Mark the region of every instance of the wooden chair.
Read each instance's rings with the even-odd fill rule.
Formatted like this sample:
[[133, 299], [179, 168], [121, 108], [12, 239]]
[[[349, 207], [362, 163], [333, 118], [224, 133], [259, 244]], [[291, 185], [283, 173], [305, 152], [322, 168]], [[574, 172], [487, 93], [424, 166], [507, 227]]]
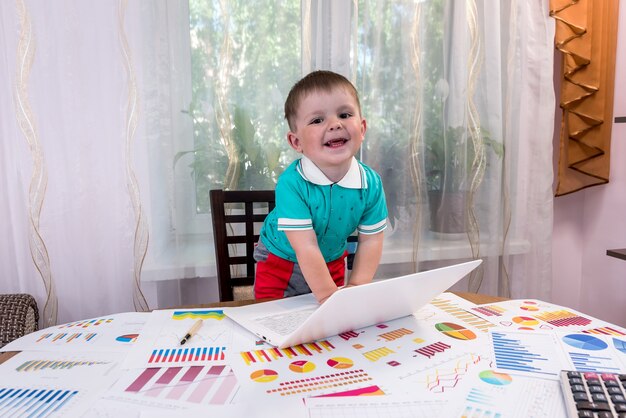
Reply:
[[[353, 235], [348, 236], [347, 243], [347, 248], [348, 254], [346, 258], [347, 262], [347, 270], [351, 271], [352, 269], [355, 256], [356, 250], [358, 243], [358, 235]], [[347, 275], [346, 278], [347, 280]]]
[[[210, 191], [210, 200], [212, 216], [219, 292], [220, 301], [246, 300], [254, 298], [253, 288], [255, 273], [255, 261], [253, 257], [254, 247], [259, 238], [258, 231], [266, 216], [275, 206], [275, 194], [273, 190], [239, 191], [226, 191], [217, 189]], [[347, 269], [351, 271], [358, 236], [353, 235], [348, 238], [348, 246]]]
[[255, 273], [255, 261], [253, 257], [254, 248], [259, 238], [258, 232], [262, 223], [267, 215], [275, 206], [275, 194], [272, 190], [236, 191], [210, 190], [210, 199], [214, 237], [219, 293], [220, 301], [254, 299], [253, 288]]

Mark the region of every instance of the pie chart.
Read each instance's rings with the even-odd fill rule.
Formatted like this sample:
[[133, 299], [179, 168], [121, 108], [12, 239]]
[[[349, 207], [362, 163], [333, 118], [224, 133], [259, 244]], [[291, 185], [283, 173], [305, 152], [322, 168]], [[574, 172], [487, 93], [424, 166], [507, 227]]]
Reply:
[[540, 322], [539, 321], [531, 317], [521, 316], [516, 316], [518, 317], [513, 317], [512, 320], [513, 322], [522, 326], [532, 326], [536, 325]]
[[278, 374], [276, 371], [272, 370], [264, 369], [260, 369], [262, 370], [257, 370], [252, 373], [251, 372], [250, 378], [254, 381], [261, 383], [271, 382], [272, 381], [277, 379], [278, 378]]
[[344, 369], [351, 368], [354, 364], [352, 360], [344, 357], [336, 357], [329, 359], [327, 362], [328, 366], [338, 369]]
[[135, 342], [139, 334], [127, 334], [116, 337], [118, 338], [115, 339], [120, 342], [130, 343]]
[[298, 360], [300, 361], [295, 361], [290, 364], [289, 367], [290, 370], [297, 373], [307, 373], [312, 371], [316, 368], [315, 364], [309, 361], [305, 360]]
[[620, 340], [616, 338], [613, 338], [613, 342], [616, 349], [621, 352], [625, 354], [626, 354], [626, 341]]
[[596, 351], [606, 349], [608, 346], [608, 344], [598, 338], [588, 335], [574, 334], [570, 334], [563, 337], [563, 341], [567, 344], [573, 347], [585, 350], [589, 350]]
[[511, 376], [505, 373], [500, 373], [490, 370], [486, 370], [479, 373], [479, 378], [486, 383], [498, 386], [502, 386], [510, 384], [512, 380]]
[[475, 333], [459, 325], [453, 323], [447, 322], [442, 323], [435, 324], [435, 328], [442, 333], [452, 338], [463, 340], [472, 340], [476, 338]]
[[537, 311], [540, 309], [536, 306], [528, 305], [524, 305], [519, 308], [526, 311]]

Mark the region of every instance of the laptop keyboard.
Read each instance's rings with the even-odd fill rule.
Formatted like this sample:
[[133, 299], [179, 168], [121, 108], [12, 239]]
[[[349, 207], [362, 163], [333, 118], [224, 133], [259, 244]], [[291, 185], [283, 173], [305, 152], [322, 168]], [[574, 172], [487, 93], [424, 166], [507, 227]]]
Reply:
[[626, 417], [626, 374], [567, 371], [561, 371], [560, 380], [566, 407], [569, 417]]
[[299, 327], [315, 310], [315, 308], [311, 309], [301, 310], [267, 316], [262, 318], [256, 319], [258, 323], [282, 336], [289, 335]]

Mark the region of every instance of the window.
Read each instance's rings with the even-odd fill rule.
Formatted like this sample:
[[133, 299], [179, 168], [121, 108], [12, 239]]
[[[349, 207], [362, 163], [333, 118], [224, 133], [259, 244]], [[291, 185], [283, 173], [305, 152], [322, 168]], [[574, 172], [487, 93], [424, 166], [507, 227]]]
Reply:
[[283, 117], [284, 99], [292, 84], [300, 75], [301, 42], [300, 35], [300, 1], [210, 1], [190, 0], [190, 13], [192, 99], [187, 113], [193, 120], [194, 150], [189, 167], [194, 178], [197, 214], [208, 213], [208, 191], [212, 188], [247, 189], [273, 189], [278, 176], [292, 159], [285, 138], [287, 127]]
[[[219, 1], [189, 0], [177, 36], [174, 21], [168, 22], [169, 35], [175, 44], [167, 52], [175, 71], [170, 75], [171, 115], [171, 149], [157, 158], [168, 162], [162, 182], [151, 183], [151, 195], [161, 194], [161, 201], [152, 208], [151, 228], [160, 230], [152, 234], [147, 275], [161, 258], [170, 259], [176, 270], [162, 276], [172, 278], [214, 275], [208, 193], [211, 188], [272, 189], [279, 175], [296, 156], [284, 139], [288, 128], [283, 116], [283, 105], [289, 89], [302, 75], [316, 69], [329, 69], [347, 76], [357, 86], [368, 128], [359, 158], [379, 173], [385, 185], [391, 228], [386, 231], [383, 263], [412, 263], [416, 261], [469, 258], [528, 251], [527, 243], [522, 237], [519, 248], [502, 249], [508, 233], [503, 156], [503, 109], [509, 109], [506, 89], [521, 85], [504, 77], [510, 62], [503, 45], [508, 45], [508, 16], [514, 16], [505, 3], [496, 8], [483, 1], [459, 2], [451, 0], [408, 1], [404, 0], [299, 0], [267, 1], [223, 0]], [[462, 195], [460, 231], [437, 229], [430, 222], [436, 215], [453, 207], [457, 195]], [[154, 136], [163, 137], [163, 129]]]

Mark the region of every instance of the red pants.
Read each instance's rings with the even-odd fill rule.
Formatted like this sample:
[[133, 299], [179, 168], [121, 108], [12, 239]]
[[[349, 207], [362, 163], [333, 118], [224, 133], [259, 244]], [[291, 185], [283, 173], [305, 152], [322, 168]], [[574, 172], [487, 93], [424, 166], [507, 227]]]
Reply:
[[[311, 291], [303, 276], [298, 264], [279, 257], [269, 252], [266, 260], [257, 260], [254, 290], [256, 299], [271, 298], [280, 298], [294, 296], [301, 294], [310, 293]], [[333, 280], [337, 286], [343, 286], [345, 277], [345, 258], [347, 255], [347, 250], [341, 257], [333, 261], [327, 263], [328, 269]]]

